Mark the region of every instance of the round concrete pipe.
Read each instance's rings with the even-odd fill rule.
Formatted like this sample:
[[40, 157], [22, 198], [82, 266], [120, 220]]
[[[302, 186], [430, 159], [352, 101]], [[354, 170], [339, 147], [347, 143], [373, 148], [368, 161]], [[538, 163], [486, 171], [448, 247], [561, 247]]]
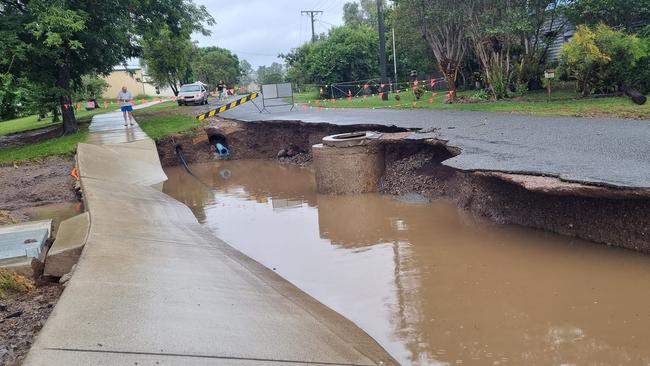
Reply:
[[323, 145], [333, 147], [347, 147], [354, 146], [365, 145], [369, 144], [375, 140], [379, 139], [382, 135], [381, 133], [368, 131], [357, 131], [359, 132], [354, 132], [338, 134], [327, 136], [322, 139]]
[[324, 143], [315, 145], [312, 148], [316, 177], [317, 189], [319, 193], [332, 194], [366, 193], [379, 191], [380, 181], [385, 169], [384, 152], [383, 146], [373, 137], [369, 138], [364, 135], [355, 134], [349, 136], [350, 142], [345, 138], [336, 138], [337, 135], [327, 137], [323, 139]]

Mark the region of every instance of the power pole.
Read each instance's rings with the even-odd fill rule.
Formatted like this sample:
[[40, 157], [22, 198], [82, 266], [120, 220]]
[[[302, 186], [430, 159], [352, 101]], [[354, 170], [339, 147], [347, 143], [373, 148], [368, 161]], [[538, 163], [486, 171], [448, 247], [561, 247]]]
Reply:
[[313, 42], [317, 41], [316, 40], [316, 36], [314, 27], [315, 19], [315, 15], [317, 14], [321, 14], [324, 12], [322, 11], [312, 10], [309, 10], [305, 11], [301, 11], [301, 14], [309, 14], [311, 18], [312, 41]]
[[387, 78], [386, 61], [385, 28], [384, 23], [383, 0], [377, 0], [378, 20], [379, 43], [380, 71], [380, 82], [385, 86], [379, 90], [382, 94], [382, 100], [387, 101], [388, 99], [388, 92], [386, 88], [388, 82]]
[[395, 87], [398, 82], [397, 67], [397, 54], [395, 36], [395, 29], [393, 26], [392, 31], [392, 41], [393, 49], [394, 69], [394, 81], [393, 83]]

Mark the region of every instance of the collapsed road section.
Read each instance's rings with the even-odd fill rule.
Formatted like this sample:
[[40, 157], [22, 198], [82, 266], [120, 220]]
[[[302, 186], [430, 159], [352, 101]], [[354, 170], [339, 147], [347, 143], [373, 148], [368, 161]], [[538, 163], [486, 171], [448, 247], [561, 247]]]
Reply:
[[[174, 136], [158, 142], [159, 155], [164, 165], [178, 165], [175, 146], [181, 145], [188, 163], [204, 162], [219, 158], [211, 146], [216, 141], [229, 148], [230, 159], [275, 159], [305, 165], [315, 165], [317, 178], [321, 176], [319, 186], [328, 185], [323, 180], [317, 156], [325, 157], [326, 163], [321, 164], [339, 172], [347, 171], [347, 181], [340, 176], [330, 181], [345, 181], [349, 187], [367, 187], [349, 190], [325, 189], [322, 193], [355, 193], [373, 191], [397, 195], [416, 193], [433, 198], [446, 198], [476, 215], [503, 224], [514, 224], [586, 239], [596, 242], [650, 253], [650, 189], [641, 187], [617, 187], [610, 185], [573, 182], [546, 175], [520, 174], [489, 170], [464, 170], [448, 165], [465, 153], [462, 149], [436, 137], [431, 133], [384, 125], [341, 125], [290, 121], [250, 122], [219, 120], [188, 134]], [[319, 146], [325, 136], [356, 131], [376, 131], [378, 136], [367, 146], [374, 152], [359, 159], [359, 146], [349, 147], [351, 155], [330, 146], [327, 150]], [[331, 166], [336, 159], [340, 160], [340, 167]], [[358, 164], [374, 164], [372, 169]]]

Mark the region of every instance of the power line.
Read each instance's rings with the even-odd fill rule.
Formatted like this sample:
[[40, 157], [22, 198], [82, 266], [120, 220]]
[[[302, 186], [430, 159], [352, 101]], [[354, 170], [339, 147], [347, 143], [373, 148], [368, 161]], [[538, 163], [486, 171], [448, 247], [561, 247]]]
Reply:
[[314, 27], [315, 17], [316, 14], [322, 14], [323, 12], [324, 11], [316, 10], [305, 10], [300, 12], [302, 13], [300, 14], [309, 14], [311, 18], [312, 39], [312, 43], [316, 41], [316, 35]]

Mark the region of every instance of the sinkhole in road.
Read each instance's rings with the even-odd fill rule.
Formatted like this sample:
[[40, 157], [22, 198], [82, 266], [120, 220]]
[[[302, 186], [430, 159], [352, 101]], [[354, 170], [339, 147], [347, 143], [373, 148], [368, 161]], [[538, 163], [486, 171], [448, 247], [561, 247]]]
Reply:
[[317, 194], [313, 171], [308, 169], [266, 160], [235, 160], [191, 165], [194, 176], [187, 174], [182, 167], [168, 167], [164, 191], [189, 206], [199, 221], [232, 246], [276, 272], [310, 295], [356, 323], [404, 365], [459, 364], [467, 365], [578, 364], [641, 364], [650, 361], [650, 310], [650, 258], [645, 255], [517, 226], [499, 225], [478, 219], [443, 199], [431, 201], [374, 194], [339, 196]]

